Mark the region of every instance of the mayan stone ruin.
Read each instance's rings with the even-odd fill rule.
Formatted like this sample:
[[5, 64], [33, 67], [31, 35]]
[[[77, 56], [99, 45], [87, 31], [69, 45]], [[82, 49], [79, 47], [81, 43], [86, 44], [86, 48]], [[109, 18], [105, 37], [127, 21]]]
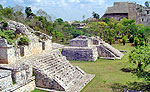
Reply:
[[[59, 50], [59, 48], [63, 48], [63, 46], [55, 43], [52, 43], [51, 39], [53, 38], [49, 36], [38, 31], [35, 31], [29, 27], [17, 22], [13, 21], [8, 21], [7, 20], [9, 29], [13, 30], [13, 31], [24, 35], [28, 37], [31, 41], [29, 45], [18, 47], [20, 46], [14, 46], [7, 43], [6, 39], [0, 38], [0, 91], [3, 92], [29, 92], [35, 89], [35, 88], [48, 89], [48, 90], [53, 92], [57, 91], [66, 92], [80, 92], [85, 86], [85, 85], [93, 79], [95, 75], [85, 73], [83, 70], [76, 66], [72, 66], [66, 58], [66, 57], [61, 54]], [[59, 46], [54, 48], [53, 46], [57, 46], [55, 45]], [[45, 39], [40, 39], [43, 38]]]
[[64, 47], [62, 50], [62, 55], [66, 56], [67, 59], [70, 60], [88, 61], [96, 61], [99, 55], [102, 59], [120, 59], [125, 55], [118, 50], [113, 47], [98, 37], [93, 37], [81, 36], [79, 37], [78, 37], [74, 39], [70, 40], [69, 46], [68, 47]]
[[150, 9], [144, 6], [137, 4], [135, 3], [137, 2], [114, 2], [114, 5], [112, 7], [108, 7], [104, 15], [103, 16], [103, 17], [112, 18], [116, 20], [120, 20], [125, 17], [125, 18], [130, 19], [135, 19], [137, 24], [144, 24], [146, 27], [149, 23], [150, 25]]

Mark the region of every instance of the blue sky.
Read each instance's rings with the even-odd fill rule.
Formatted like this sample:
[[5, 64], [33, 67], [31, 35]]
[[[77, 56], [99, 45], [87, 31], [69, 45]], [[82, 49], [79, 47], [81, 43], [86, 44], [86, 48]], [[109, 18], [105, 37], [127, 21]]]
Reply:
[[108, 6], [112, 6], [113, 4], [113, 2], [123, 1], [134, 2], [138, 2], [136, 3], [144, 5], [145, 1], [148, 1], [146, 0], [0, 0], [0, 4], [1, 4], [5, 7], [10, 6], [12, 7], [18, 5], [26, 7], [27, 6], [31, 6], [35, 14], [37, 10], [41, 9], [45, 11], [50, 15], [57, 18], [62, 18], [67, 21], [78, 20], [82, 20], [82, 16], [85, 15], [87, 19], [88, 18], [92, 16], [92, 12], [94, 11], [98, 13], [101, 17], [104, 14]]

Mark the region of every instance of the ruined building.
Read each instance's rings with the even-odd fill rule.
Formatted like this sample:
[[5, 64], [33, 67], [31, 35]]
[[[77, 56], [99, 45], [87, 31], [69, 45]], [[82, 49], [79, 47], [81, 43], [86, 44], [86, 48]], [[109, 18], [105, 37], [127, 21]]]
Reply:
[[128, 19], [135, 19], [137, 24], [144, 24], [145, 26], [150, 24], [150, 9], [144, 6], [137, 4], [134, 2], [114, 2], [114, 5], [112, 7], [108, 7], [104, 15], [103, 16], [103, 17], [112, 18], [116, 20], [120, 20], [124, 17]]
[[64, 47], [62, 50], [62, 55], [66, 56], [67, 59], [70, 60], [88, 61], [96, 61], [99, 55], [102, 59], [120, 59], [125, 55], [123, 54], [118, 50], [113, 47], [98, 37], [93, 37], [81, 36], [79, 37], [78, 37], [74, 39], [70, 40], [69, 47]]
[[86, 84], [93, 79], [95, 75], [85, 73], [85, 72], [78, 67], [76, 67], [72, 66], [66, 58], [66, 57], [62, 56], [58, 49], [55, 48], [55, 51], [52, 46], [51, 37], [45, 34], [35, 31], [30, 28], [29, 27], [17, 22], [13, 21], [7, 21], [8, 23], [8, 29], [12, 30], [18, 33], [20, 33], [28, 37], [31, 41], [28, 45], [20, 47], [16, 46], [9, 45], [6, 40], [7, 39], [0, 38], [0, 92], [29, 92], [35, 89], [35, 88], [52, 92], [60, 91], [61, 92], [80, 92], [81, 88], [82, 90]]

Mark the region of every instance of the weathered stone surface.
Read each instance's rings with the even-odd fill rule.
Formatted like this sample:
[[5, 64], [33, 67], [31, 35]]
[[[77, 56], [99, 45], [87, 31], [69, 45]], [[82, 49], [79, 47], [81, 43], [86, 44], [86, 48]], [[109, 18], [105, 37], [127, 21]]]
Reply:
[[18, 63], [11, 64], [5, 65], [0, 65], [0, 69], [10, 70], [12, 75], [11, 77], [12, 77], [14, 83], [20, 83], [25, 81], [26, 80], [27, 80], [32, 77], [33, 73], [32, 66], [30, 64], [22, 62], [20, 62]]
[[0, 91], [4, 89], [12, 86], [13, 85], [12, 82], [11, 75], [11, 71], [7, 70], [1, 70], [0, 68]]
[[[1, 41], [5, 43], [0, 43], [0, 63], [4, 63], [0, 65], [0, 69], [8, 70], [11, 71], [11, 75], [9, 76], [10, 80], [5, 82], [10, 82], [11, 85], [12, 83], [12, 79], [15, 84], [15, 85], [3, 87], [2, 92], [28, 92], [32, 91], [35, 87], [35, 79], [33, 75], [36, 77], [36, 86], [44, 88], [47, 88], [51, 90], [55, 90], [69, 92], [78, 92], [90, 81], [94, 78], [94, 75], [88, 74], [87, 74], [82, 70], [78, 67], [76, 67], [72, 66], [69, 62], [59, 51], [60, 50], [52, 50], [52, 46], [51, 37], [45, 34], [38, 32], [37, 31], [37, 35], [33, 34], [34, 30], [20, 23], [12, 21], [8, 21], [9, 29], [11, 29], [18, 33], [21, 33], [27, 36], [31, 41], [31, 43], [27, 46], [15, 48], [16, 47], [9, 47], [6, 41], [7, 40], [0, 40]], [[92, 51], [90, 56], [96, 52], [93, 49], [89, 51]], [[0, 81], [2, 79], [3, 83], [4, 78], [1, 78], [0, 77]], [[5, 54], [1, 54], [2, 51]], [[60, 47], [56, 48], [59, 49], [59, 48]], [[6, 79], [8, 79], [7, 76]], [[39, 39], [42, 38], [44, 39]], [[98, 57], [93, 57], [96, 58]], [[34, 70], [34, 74], [33, 73]]]
[[52, 43], [52, 48], [53, 50], [57, 49], [61, 49], [65, 47], [64, 45], [56, 43]]
[[109, 58], [107, 59], [120, 59], [125, 55], [118, 50], [111, 46], [110, 44], [103, 42], [101, 45], [97, 46], [97, 48], [99, 56], [101, 56], [101, 58], [105, 59]]
[[110, 18], [112, 18], [116, 20], [120, 20], [125, 17], [125, 18], [130, 19], [135, 19], [137, 24], [144, 24], [144, 26], [149, 26], [150, 22], [150, 14], [149, 16], [150, 12], [150, 9], [147, 7], [137, 4], [134, 2], [114, 2], [114, 5], [112, 7], [108, 7], [104, 15], [103, 14], [104, 19], [105, 17]]
[[[33, 65], [34, 70], [34, 74], [36, 77], [36, 86], [38, 87], [47, 88], [51, 90], [55, 90], [69, 92], [79, 92], [94, 76], [95, 75], [91, 75], [87, 74], [82, 70], [78, 67], [76, 67], [72, 66], [69, 62], [65, 57], [61, 55], [61, 54], [58, 50], [50, 53], [46, 52], [42, 54], [34, 56], [24, 60], [25, 62], [29, 62], [30, 60], [30, 64]], [[74, 91], [73, 89], [74, 87]]]
[[106, 43], [101, 39], [98, 37], [90, 37], [82, 36], [84, 37], [80, 36], [82, 37], [78, 37], [70, 41], [69, 47], [64, 47], [62, 50], [62, 55], [66, 56], [67, 59], [70, 60], [88, 61], [96, 61], [97, 57], [99, 56], [104, 59], [120, 59], [125, 55], [123, 54], [118, 50], [113, 47], [107, 43]]
[[30, 79], [26, 80], [22, 83], [20, 83], [16, 84], [11, 87], [9, 87], [1, 91], [2, 92], [30, 92], [34, 90], [35, 88], [35, 77], [31, 77]]
[[73, 60], [88, 61], [96, 61], [98, 56], [97, 49], [96, 47], [66, 47], [62, 49], [62, 53], [65, 57], [66, 56], [67, 59], [69, 60]]
[[[31, 42], [30, 41], [29, 45], [16, 48], [11, 45], [8, 45], [6, 39], [2, 39], [1, 37], [0, 42], [0, 64], [5, 64], [14, 63], [19, 60], [23, 58], [25, 58], [33, 55], [42, 53], [44, 51], [51, 51], [52, 49], [52, 40], [51, 42], [52, 37], [47, 35], [40, 32], [35, 31], [29, 27], [24, 25], [21, 23], [9, 20], [8, 23], [8, 29], [10, 29], [17, 33], [19, 33], [23, 34], [29, 38]], [[38, 33], [38, 35], [38, 36], [36, 36], [34, 33]], [[40, 39], [40, 38], [44, 38], [44, 40]], [[17, 45], [17, 40], [16, 43]], [[38, 37], [39, 36], [41, 37], [39, 37]]]

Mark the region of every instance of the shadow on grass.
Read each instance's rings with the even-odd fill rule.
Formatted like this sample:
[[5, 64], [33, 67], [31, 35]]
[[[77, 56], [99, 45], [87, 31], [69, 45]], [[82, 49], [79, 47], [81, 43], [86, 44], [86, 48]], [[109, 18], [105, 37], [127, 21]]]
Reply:
[[133, 68], [121, 68], [123, 69], [119, 69], [123, 72], [127, 72], [132, 73], [138, 77], [139, 78], [144, 78], [144, 79], [148, 81], [146, 82], [127, 82], [126, 85], [118, 83], [115, 83], [110, 86], [114, 92], [124, 92], [124, 88], [125, 88], [129, 90], [135, 90], [135, 92], [138, 91], [150, 92], [150, 81], [149, 83], [150, 79], [150, 73], [145, 71], [140, 72], [139, 73], [137, 69]]
[[132, 74], [135, 70], [136, 69], [130, 68], [122, 68], [121, 71], [124, 72], [132, 72]]
[[121, 68], [123, 69], [119, 69], [123, 72], [127, 72], [131, 73], [135, 75], [139, 78], [143, 78], [147, 81], [150, 81], [150, 72], [144, 71], [139, 71], [138, 69], [132, 68]]
[[129, 82], [125, 85], [119, 83], [115, 83], [110, 86], [114, 92], [124, 92], [124, 88], [128, 89], [129, 90], [134, 90], [139, 91], [150, 92], [150, 83], [136, 82], [131, 83], [133, 82], [131, 82]]

